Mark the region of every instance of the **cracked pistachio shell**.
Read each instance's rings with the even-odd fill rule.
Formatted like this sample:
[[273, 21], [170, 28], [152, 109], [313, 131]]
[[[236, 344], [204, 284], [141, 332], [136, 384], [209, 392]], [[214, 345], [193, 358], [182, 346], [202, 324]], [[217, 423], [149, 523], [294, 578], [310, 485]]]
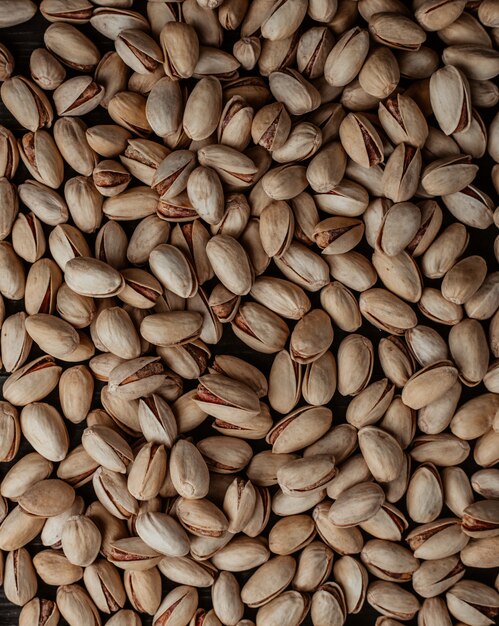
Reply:
[[355, 334], [351, 334], [344, 338], [339, 346], [337, 355], [338, 373], [338, 390], [342, 396], [351, 395], [356, 395], [362, 391], [368, 384], [372, 374], [374, 358], [372, 342], [367, 338], [361, 335]]
[[260, 231], [260, 237], [263, 248], [269, 257], [280, 256], [286, 251], [292, 241], [295, 224], [293, 213], [288, 203], [283, 200], [273, 200], [263, 210], [260, 215], [259, 225]]
[[367, 117], [362, 114], [352, 112], [347, 115], [341, 123], [339, 130], [339, 134], [342, 146], [350, 158], [361, 166], [369, 168], [383, 162], [384, 158], [382, 142], [376, 130]]
[[173, 445], [177, 435], [177, 426], [174, 415], [168, 404], [160, 395], [153, 394], [145, 398], [140, 398], [138, 416], [142, 433], [147, 441], [163, 444], [169, 448]]
[[389, 48], [382, 46], [369, 53], [358, 75], [359, 84], [364, 91], [371, 96], [380, 99], [385, 98], [391, 94], [398, 85], [400, 78], [400, 70], [396, 58]]
[[465, 573], [465, 568], [459, 559], [458, 555], [453, 555], [449, 557], [422, 562], [418, 570], [414, 572], [412, 582], [414, 590], [420, 595], [425, 598], [434, 597], [446, 591], [462, 578]]
[[457, 262], [446, 274], [442, 282], [441, 288], [442, 294], [446, 299], [457, 304], [465, 304], [478, 290], [485, 279], [487, 272], [487, 265], [485, 261], [482, 257], [476, 255], [474, 256], [466, 257]]
[[444, 203], [451, 213], [462, 223], [474, 228], [485, 229], [492, 223], [493, 219], [492, 208], [493, 210], [493, 203], [490, 197], [485, 193], [473, 185], [469, 185], [460, 191], [443, 196]]
[[257, 351], [267, 353], [274, 353], [283, 349], [289, 335], [289, 329], [286, 323], [277, 315], [265, 307], [257, 303], [249, 302], [245, 302], [240, 306], [231, 326], [235, 334], [245, 343]]
[[408, 523], [405, 517], [396, 507], [386, 501], [381, 507], [376, 514], [366, 521], [361, 523], [360, 527], [371, 535], [380, 539], [395, 541], [400, 541], [403, 533], [408, 528]]
[[406, 497], [407, 510], [410, 518], [417, 523], [426, 523], [434, 521], [440, 514], [443, 506], [444, 497], [442, 483], [440, 475], [435, 466], [431, 464], [421, 464], [414, 472], [409, 482]]
[[448, 359], [448, 349], [446, 343], [442, 338], [435, 330], [423, 325], [418, 325], [405, 333], [405, 339], [411, 353], [419, 364], [424, 367], [431, 364], [439, 361]]
[[312, 362], [321, 357], [329, 348], [333, 341], [334, 333], [330, 318], [325, 312], [319, 309], [313, 309], [307, 313], [299, 320], [290, 336], [290, 354], [292, 359], [301, 364], [307, 364]]
[[355, 526], [362, 522], [367, 521], [376, 514], [383, 503], [385, 498], [384, 493], [380, 486], [375, 483], [366, 482], [360, 483], [343, 491], [338, 497], [332, 505], [328, 514], [330, 519], [336, 526], [343, 527]]
[[347, 422], [358, 428], [376, 423], [386, 412], [393, 398], [394, 390], [394, 386], [385, 378], [369, 385], [351, 400], [347, 408], [346, 415]]
[[163, 56], [160, 48], [156, 42], [148, 35], [140, 29], [125, 29], [120, 32], [114, 41], [115, 45], [116, 51], [125, 63], [134, 71], [141, 75], [148, 75], [154, 72], [163, 62]]
[[385, 483], [395, 479], [400, 475], [404, 461], [404, 456], [400, 445], [393, 436], [379, 428], [372, 426], [365, 426], [359, 430], [358, 435], [359, 444], [363, 457], [375, 479], [380, 482]]
[[288, 351], [283, 350], [276, 355], [271, 368], [269, 378], [269, 386], [268, 395], [270, 404], [274, 410], [284, 414], [292, 410], [296, 405], [299, 399], [302, 376], [302, 368], [299, 364], [292, 360]]
[[361, 553], [361, 558], [363, 563], [370, 572], [382, 580], [397, 582], [403, 582], [411, 580], [413, 574], [419, 567], [419, 561], [412, 554], [410, 550], [396, 543], [388, 541], [375, 539], [367, 542], [364, 547]]
[[27, 79], [20, 76], [14, 76], [3, 82], [1, 88], [1, 95], [4, 105], [20, 124], [25, 128], [33, 132], [44, 127], [50, 128], [53, 120], [53, 109], [45, 93], [34, 83]]
[[158, 564], [162, 557], [158, 553], [137, 537], [125, 537], [127, 538], [115, 540], [110, 547], [109, 562], [121, 569], [128, 570], [137, 570], [142, 571], [147, 570]]
[[323, 501], [314, 508], [312, 515], [316, 525], [319, 535], [326, 544], [341, 555], [354, 554], [360, 553], [362, 549], [364, 541], [360, 530], [354, 527], [346, 528], [341, 528], [333, 524], [328, 517], [328, 512], [331, 505], [331, 501]]
[[347, 332], [354, 332], [361, 326], [361, 316], [357, 300], [350, 290], [338, 281], [334, 281], [324, 287], [321, 292], [321, 304], [323, 308], [331, 317], [335, 325]]
[[282, 147], [288, 138], [291, 128], [291, 120], [287, 111], [283, 103], [279, 102], [275, 102], [261, 108], [255, 115], [252, 122], [251, 133], [253, 142], [262, 146], [268, 150], [273, 151]]
[[[266, 439], [268, 443], [272, 444], [272, 450], [276, 453], [290, 453], [304, 448], [318, 440], [329, 430], [332, 422], [332, 413], [327, 407], [316, 407], [306, 406], [294, 411], [277, 422], [268, 434]], [[306, 428], [303, 427], [308, 424]]]
[[56, 600], [57, 606], [63, 618], [72, 626], [76, 626], [76, 624], [83, 624], [87, 625], [100, 624], [100, 616], [97, 608], [91, 598], [82, 587], [73, 584], [61, 586], [57, 589]]
[[386, 254], [390, 256], [395, 256], [404, 250], [411, 242], [417, 234], [421, 225], [421, 212], [419, 208], [411, 202], [400, 202], [391, 206], [385, 214], [378, 233], [377, 239], [377, 243], [382, 250]]
[[491, 393], [484, 393], [462, 404], [454, 414], [450, 423], [452, 433], [462, 439], [467, 440], [475, 439], [486, 433], [493, 424], [495, 414], [499, 407], [499, 400], [495, 394]]
[[138, 513], [138, 505], [137, 501], [128, 491], [125, 478], [121, 474], [99, 467], [93, 476], [92, 483], [98, 499], [108, 512], [119, 519], [125, 520]]
[[227, 145], [221, 144], [211, 144], [200, 148], [197, 154], [199, 162], [203, 166], [213, 168], [219, 176], [222, 182], [226, 184], [230, 190], [235, 190], [247, 188], [254, 182], [258, 169], [253, 160], [245, 154]]
[[160, 281], [165, 288], [184, 298], [192, 297], [197, 291], [198, 283], [193, 269], [186, 255], [175, 246], [168, 244], [161, 244], [152, 250], [149, 259], [150, 266], [153, 273]]
[[401, 94], [397, 94], [380, 103], [378, 109], [379, 119], [390, 140], [398, 144], [404, 142], [422, 148], [426, 140], [428, 133], [428, 126], [425, 118], [421, 110], [412, 98]]
[[279, 595], [290, 583], [295, 573], [296, 567], [296, 562], [293, 557], [281, 555], [273, 558], [261, 565], [247, 581], [241, 591], [241, 598], [245, 604], [251, 608], [258, 608]]
[[341, 465], [338, 473], [328, 486], [327, 490], [329, 497], [336, 499], [346, 490], [356, 485], [369, 481], [372, 477], [371, 473], [361, 454], [356, 454], [346, 459]]
[[395, 49], [417, 51], [426, 39], [426, 34], [424, 30], [410, 18], [397, 13], [383, 13], [374, 14], [369, 21], [369, 30], [374, 39], [379, 43], [383, 44]]
[[[36, 452], [33, 452], [26, 455], [16, 462], [5, 475], [0, 488], [0, 492], [3, 497], [14, 501], [18, 500], [20, 496], [32, 486], [41, 480], [48, 478], [52, 472], [53, 468], [52, 462], [46, 459]], [[3, 520], [7, 515], [2, 514]]]
[[35, 624], [38, 626], [42, 624], [49, 626], [57, 626], [60, 615], [57, 607], [54, 601], [46, 599], [34, 598], [26, 604], [25, 604], [19, 615], [19, 622], [20, 626], [29, 626]]
[[325, 62], [335, 42], [333, 35], [326, 26], [318, 26], [313, 28], [308, 29], [300, 38], [297, 49], [297, 65], [299, 70], [304, 74], [306, 78], [315, 79], [319, 78], [323, 74]]
[[77, 348], [79, 341], [78, 333], [69, 323], [54, 316], [40, 313], [28, 317], [25, 322], [25, 328], [28, 333], [41, 350], [57, 358], [63, 358], [72, 352]]
[[23, 408], [20, 417], [21, 428], [24, 435], [33, 447], [45, 458], [52, 461], [61, 461], [66, 457], [69, 446], [69, 438], [66, 426], [59, 412], [53, 407], [45, 403], [33, 402]]
[[306, 614], [308, 609], [308, 604], [306, 596], [296, 591], [285, 591], [272, 600], [268, 603], [259, 608], [256, 617], [256, 626], [277, 626], [286, 620], [291, 624], [299, 624]]
[[272, 528], [269, 535], [269, 548], [274, 554], [285, 555], [291, 554], [306, 546], [314, 539], [316, 532], [314, 522], [311, 516], [305, 514], [303, 515], [289, 515], [279, 520]]
[[329, 84], [341, 87], [346, 85], [356, 78], [365, 60], [369, 50], [369, 34], [367, 30], [358, 27], [354, 27], [343, 34], [333, 47], [326, 60], [324, 70], [324, 75]]
[[360, 311], [369, 322], [381, 330], [400, 335], [408, 329], [413, 328], [417, 323], [417, 319], [416, 315], [411, 307], [389, 291], [381, 289], [373, 288], [361, 293], [359, 300]]
[[316, 226], [313, 233], [314, 239], [317, 244], [322, 250], [322, 254], [342, 254], [351, 251], [361, 241], [364, 231], [364, 226], [361, 221], [353, 218], [345, 217], [331, 217], [321, 221]]
[[43, 0], [40, 5], [40, 11], [48, 21], [53, 22], [60, 21], [72, 23], [83, 23], [89, 20], [94, 6], [85, 0], [70, 0], [68, 3], [60, 0]]
[[253, 273], [250, 261], [244, 249], [235, 238], [226, 235], [216, 235], [209, 240], [206, 249], [207, 255], [215, 273], [224, 286], [236, 295], [245, 295], [250, 291], [253, 281]]
[[176, 502], [176, 514], [179, 521], [188, 532], [194, 535], [202, 537], [217, 538], [222, 537], [227, 531], [229, 522], [223, 512], [214, 504], [209, 500], [203, 498], [189, 499], [182, 497]]
[[492, 499], [486, 499], [472, 503], [464, 510], [462, 520], [462, 526], [463, 532], [469, 536], [476, 538], [494, 537], [499, 535], [498, 528], [498, 517], [499, 509], [497, 501]]
[[377, 274], [375, 268], [365, 256], [354, 250], [339, 254], [327, 255], [326, 259], [331, 276], [336, 280], [342, 283], [348, 288], [353, 290], [362, 292], [371, 288], [375, 283], [377, 279]]
[[144, 571], [131, 570], [124, 572], [124, 585], [128, 599], [135, 610], [141, 613], [146, 613], [151, 616], [156, 612], [161, 602], [161, 577], [157, 568], [154, 567]]
[[209, 475], [207, 465], [198, 449], [190, 442], [180, 440], [171, 448], [169, 467], [170, 478], [178, 494], [183, 497], [200, 499], [205, 497], [208, 492], [209, 482]]
[[330, 401], [336, 390], [337, 380], [337, 369], [336, 360], [332, 352], [326, 351], [323, 355], [311, 363], [307, 365], [303, 376], [302, 389], [302, 394], [305, 401], [315, 406], [325, 405]]
[[419, 603], [415, 595], [392, 582], [377, 581], [369, 585], [367, 593], [367, 601], [372, 607], [383, 615], [404, 621], [408, 621], [414, 617], [418, 611], [420, 607]]
[[75, 492], [73, 488], [62, 480], [54, 479], [46, 479], [38, 482], [25, 491], [19, 499], [19, 506], [27, 513], [34, 516], [46, 518], [55, 516], [65, 511], [72, 505], [75, 498]]
[[144, 318], [140, 327], [140, 332], [143, 338], [155, 345], [167, 347], [179, 345], [191, 342], [199, 337], [201, 327], [202, 319], [200, 314], [194, 311], [171, 311], [169, 312], [150, 315]]
[[162, 288], [159, 282], [152, 275], [145, 271], [138, 268], [129, 268], [121, 272], [125, 280], [125, 288], [120, 292], [119, 297], [123, 302], [138, 309], [149, 309], [155, 306], [162, 294]]
[[378, 355], [384, 375], [397, 387], [403, 387], [414, 372], [414, 360], [405, 342], [399, 337], [395, 335], [382, 338], [378, 345]]
[[123, 289], [124, 285], [124, 281], [121, 275], [113, 268], [109, 265], [97, 259], [86, 257], [77, 257], [68, 261], [65, 268], [65, 279], [68, 286], [79, 295], [101, 298], [115, 295]]
[[317, 108], [321, 104], [320, 99], [320, 95], [316, 88], [309, 82], [296, 70], [288, 68], [272, 72], [269, 77], [269, 83], [272, 94], [278, 102], [283, 102], [291, 115], [302, 115], [310, 112]]
[[155, 498], [158, 494], [165, 479], [167, 468], [167, 455], [164, 446], [155, 444], [150, 442], [143, 445], [130, 465], [128, 476], [127, 486], [130, 493], [139, 501], [149, 500]]
[[229, 572], [220, 572], [213, 585], [211, 591], [212, 602], [214, 611], [221, 621], [232, 624], [237, 622], [244, 614], [244, 606], [240, 596], [240, 588], [239, 583], [233, 574]]
[[131, 449], [123, 437], [114, 430], [104, 425], [94, 425], [85, 429], [82, 435], [82, 444], [87, 453], [93, 459], [98, 463], [109, 470], [121, 473], [125, 473], [128, 466], [133, 459], [133, 454]]
[[32, 402], [36, 402], [47, 396], [57, 385], [62, 371], [61, 367], [57, 366], [52, 357], [46, 355], [38, 358], [28, 363], [11, 374], [4, 383], [2, 391], [4, 399], [16, 406], [26, 406]]
[[279, 468], [277, 472], [277, 478], [279, 485], [285, 494], [292, 495], [299, 497], [301, 494], [306, 495], [323, 490], [334, 477], [337, 471], [333, 457], [326, 455], [315, 455], [304, 458], [291, 461]]
[[38, 130], [34, 133], [28, 132], [18, 141], [19, 153], [22, 160], [32, 176], [39, 182], [44, 184], [51, 188], [56, 189], [62, 185], [64, 164], [62, 157], [54, 140], [48, 132], [43, 130]]
[[499, 594], [495, 589], [477, 581], [464, 579], [454, 585], [446, 594], [447, 605], [452, 616], [459, 620], [470, 624], [470, 626], [487, 626], [494, 623], [494, 619], [497, 615], [499, 611]]
[[263, 276], [256, 278], [251, 289], [250, 294], [256, 301], [270, 309], [282, 317], [289, 319], [298, 320], [302, 318], [310, 309], [311, 305], [310, 301], [301, 287], [287, 280], [274, 277]]
[[319, 149], [323, 142], [323, 132], [316, 124], [308, 122], [299, 122], [292, 127], [286, 140], [283, 145], [273, 151], [272, 156], [273, 160], [279, 163], [287, 163], [306, 159], [313, 156]]
[[385, 168], [382, 181], [385, 196], [397, 203], [408, 201], [415, 193], [418, 187], [422, 164], [422, 160], [419, 148], [407, 144], [401, 143], [395, 149], [388, 159]]
[[489, 354], [488, 352], [487, 341], [482, 325], [476, 320], [470, 319], [466, 319], [453, 326], [449, 334], [449, 344], [451, 355], [457, 367], [460, 380], [466, 385], [471, 387], [479, 384], [483, 379], [487, 371]]
[[421, 175], [421, 186], [425, 193], [432, 195], [437, 195], [446, 196], [460, 191], [467, 187], [474, 179], [479, 167], [471, 163], [471, 156], [458, 154], [439, 159], [426, 166]]
[[447, 135], [468, 130], [471, 124], [471, 101], [469, 85], [467, 78], [455, 65], [448, 64], [433, 73], [430, 79], [429, 92], [432, 108], [441, 129]]
[[333, 564], [333, 551], [321, 541], [314, 541], [305, 547], [298, 558], [298, 562], [296, 566], [296, 572], [294, 575], [292, 584], [295, 589], [302, 592], [308, 592], [315, 591], [319, 585], [323, 584], [329, 577], [331, 573]]
[[415, 438], [412, 445], [411, 456], [415, 461], [422, 462], [429, 462], [439, 466], [449, 466], [458, 465], [468, 457], [470, 450], [469, 444], [451, 434], [444, 433], [433, 435], [425, 435]]
[[293, 241], [282, 256], [273, 258], [276, 264], [284, 276], [301, 287], [309, 291], [317, 291], [329, 283], [329, 271], [328, 264], [318, 255], [301, 243]]
[[37, 579], [30, 556], [26, 549], [20, 548], [8, 553], [5, 562], [3, 588], [6, 598], [12, 603], [21, 606], [32, 600], [37, 591]]
[[203, 410], [214, 417], [226, 421], [233, 422], [237, 425], [240, 421], [244, 423], [247, 419], [259, 415], [260, 407], [257, 395], [253, 389], [241, 381], [233, 379], [221, 374], [216, 373], [206, 375], [200, 378], [197, 392], [194, 398], [195, 403]]
[[441, 361], [431, 364], [415, 373], [407, 382], [402, 391], [402, 399], [405, 404], [414, 409], [420, 409], [443, 396], [456, 382], [458, 373], [456, 368], [448, 361]]

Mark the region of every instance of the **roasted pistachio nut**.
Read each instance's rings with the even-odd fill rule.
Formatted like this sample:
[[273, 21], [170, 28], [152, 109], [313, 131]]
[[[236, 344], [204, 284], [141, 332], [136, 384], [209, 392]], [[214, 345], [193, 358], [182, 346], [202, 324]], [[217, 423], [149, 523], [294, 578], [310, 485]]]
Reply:
[[[0, 128], [0, 365], [7, 373], [0, 404], [0, 460], [10, 464], [0, 484], [0, 578], [7, 600], [22, 606], [20, 626], [56, 626], [60, 617], [71, 626], [100, 626], [102, 612], [110, 626], [140, 626], [143, 612], [158, 626], [297, 626], [308, 618], [316, 626], [342, 626], [368, 602], [380, 615], [376, 626], [398, 626], [417, 617], [418, 624], [492, 625], [499, 611], [497, 589], [478, 582], [476, 572], [498, 568], [499, 352], [498, 240], [487, 239], [499, 218], [489, 186], [499, 190], [498, 164], [488, 172], [486, 159], [499, 162], [498, 69], [499, 15], [494, 0], [419, 0], [412, 5], [396, 0], [187, 0], [180, 2], [117, 0], [42, 0], [44, 46], [30, 54], [28, 79], [9, 45], [0, 44], [1, 98], [21, 132]], [[37, 11], [30, 0], [0, 2], [0, 28], [23, 23]], [[36, 576], [57, 588], [56, 601], [37, 598]], [[202, 587], [212, 599], [205, 609], [197, 605]], [[46, 549], [29, 558], [37, 534]], [[343, 398], [341, 410], [331, 403], [337, 388]], [[19, 457], [23, 437], [34, 451]], [[89, 38], [90, 26], [110, 43]], [[100, 119], [100, 107], [107, 109], [112, 124]], [[81, 443], [71, 425], [80, 424]], [[234, 348], [230, 332], [243, 343]]]

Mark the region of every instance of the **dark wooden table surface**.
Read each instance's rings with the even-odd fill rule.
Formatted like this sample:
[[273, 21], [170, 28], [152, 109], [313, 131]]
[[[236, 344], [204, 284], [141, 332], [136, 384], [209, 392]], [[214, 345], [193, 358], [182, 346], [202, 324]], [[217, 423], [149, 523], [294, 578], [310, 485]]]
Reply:
[[[39, 13], [30, 22], [16, 27], [0, 30], [0, 42], [5, 44], [13, 54], [16, 62], [15, 73], [29, 75], [29, 58], [32, 51], [43, 45], [43, 31], [49, 25]], [[235, 337], [230, 328], [226, 327], [221, 342], [213, 349], [212, 354], [233, 354], [251, 362], [268, 373], [273, 358], [252, 351]], [[498, 269], [492, 250], [493, 242], [497, 231], [492, 227], [485, 231], [470, 229], [471, 238], [466, 254], [480, 254], [486, 258], [490, 272]], [[0, 586], [0, 626], [16, 626], [20, 608], [12, 606], [5, 598]], [[359, 614], [347, 616], [347, 626], [366, 626], [374, 623], [377, 615], [367, 603]], [[490, 159], [485, 158], [477, 180], [477, 185], [491, 195], [495, 195], [490, 182], [490, 169], [492, 165]], [[336, 392], [331, 404], [334, 416], [334, 425], [343, 422], [347, 400]], [[0, 102], [0, 124], [7, 126], [19, 137], [25, 132]], [[95, 41], [102, 53], [115, 49], [113, 43], [101, 36], [89, 26], [82, 26], [82, 30]], [[468, 569], [466, 576], [492, 585], [496, 572], [490, 570]], [[98, 108], [83, 118], [89, 126], [98, 123], [111, 123], [110, 118], [102, 108]], [[366, 322], [358, 331], [371, 339], [376, 346], [383, 333]], [[55, 598], [55, 588], [40, 584], [38, 593], [39, 597]], [[81, 436], [82, 427], [69, 424], [72, 444], [78, 443]], [[483, 387], [471, 389], [464, 388], [462, 402], [484, 391]], [[443, 326], [435, 326], [426, 318], [420, 315], [420, 323], [435, 327], [446, 337], [450, 328]], [[336, 328], [332, 349], [335, 353], [345, 333]], [[208, 423], [195, 432], [196, 438], [214, 434]], [[206, 607], [210, 606], [210, 598], [208, 590], [200, 590], [200, 604]], [[18, 183], [28, 176], [26, 170], [21, 164], [14, 182]], [[22, 309], [22, 303], [7, 303], [7, 314]], [[470, 458], [463, 466], [470, 474], [478, 469]], [[43, 548], [38, 540], [28, 547], [32, 555]], [[377, 359], [372, 380], [383, 376]], [[24, 441], [17, 459], [32, 449]], [[5, 473], [11, 464], [0, 464], [0, 479]], [[486, 120], [490, 120], [493, 112], [484, 110], [480, 112]], [[54, 394], [47, 399], [58, 407], [58, 398]], [[0, 369], [0, 389], [6, 377], [6, 373]], [[87, 486], [82, 489], [82, 494], [91, 494], [91, 487]], [[99, 406], [99, 395], [97, 389], [94, 405]], [[451, 512], [444, 509], [441, 516], [452, 516]], [[403, 500], [396, 504], [404, 511], [405, 506]], [[318, 305], [318, 297], [316, 293], [312, 298], [314, 304]], [[454, 221], [447, 214], [445, 218], [446, 224]], [[133, 223], [124, 224], [126, 229], [133, 229]], [[143, 618], [144, 625], [150, 624], [152, 620]], [[359, 250], [369, 253], [368, 247]], [[272, 266], [269, 271], [278, 274]], [[311, 625], [308, 618], [305, 624]], [[191, 388], [187, 383], [185, 390]], [[166, 584], [165, 591], [171, 587]], [[68, 176], [74, 175], [68, 170]], [[108, 619], [103, 616], [103, 623]], [[256, 442], [257, 447], [263, 444]], [[141, 2], [136, 4], [145, 5]]]

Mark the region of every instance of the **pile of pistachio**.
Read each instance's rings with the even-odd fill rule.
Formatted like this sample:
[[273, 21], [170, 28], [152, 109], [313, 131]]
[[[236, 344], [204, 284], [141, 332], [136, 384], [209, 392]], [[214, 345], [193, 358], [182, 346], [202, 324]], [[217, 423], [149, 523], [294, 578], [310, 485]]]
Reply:
[[[141, 626], [206, 626], [339, 626], [358, 623], [394, 626], [416, 619], [419, 626], [490, 626], [499, 616], [499, 386], [499, 209], [499, 112], [499, 2], [495, 0], [188, 0], [182, 2], [113, 0], [1, 0], [0, 27], [14, 27], [42, 13], [44, 47], [34, 50], [22, 74], [6, 45], [0, 45], [0, 95], [17, 131], [0, 126], [0, 364], [4, 380], [0, 410], [0, 582], [5, 598], [20, 609], [19, 626]], [[108, 41], [105, 55], [95, 42]]]

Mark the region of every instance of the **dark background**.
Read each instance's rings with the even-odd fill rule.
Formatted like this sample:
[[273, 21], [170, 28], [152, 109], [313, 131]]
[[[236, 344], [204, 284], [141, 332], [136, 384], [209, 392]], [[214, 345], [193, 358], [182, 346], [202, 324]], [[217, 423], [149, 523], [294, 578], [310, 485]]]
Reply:
[[[5, 44], [12, 53], [15, 60], [15, 74], [29, 75], [29, 56], [34, 49], [43, 46], [43, 32], [49, 23], [38, 13], [30, 22], [0, 31], [0, 42]], [[236, 338], [226, 324], [222, 341], [216, 346], [210, 346], [213, 357], [217, 354], [234, 354], [260, 367], [267, 375], [274, 357], [254, 352]], [[493, 226], [484, 231], [469, 228], [470, 240], [466, 255], [478, 254], [486, 258], [490, 272], [498, 269], [493, 253], [493, 244], [497, 231]], [[6, 600], [0, 586], [0, 626], [12, 626], [17, 625], [20, 608], [12, 605]], [[488, 156], [481, 160], [479, 173], [475, 184], [498, 201], [490, 180], [491, 160]], [[372, 625], [378, 615], [367, 603], [358, 615], [349, 615], [346, 622], [348, 626]], [[114, 49], [114, 45], [88, 25], [78, 27], [95, 42], [102, 54]], [[13, 131], [18, 139], [25, 132], [0, 102], [0, 123]], [[336, 393], [330, 405], [333, 410], [335, 426], [343, 421], [348, 400]], [[467, 568], [466, 577], [485, 582], [492, 585], [497, 571]], [[100, 107], [82, 118], [89, 125], [112, 122], [104, 109]], [[377, 353], [377, 344], [380, 338], [385, 335], [369, 324], [365, 323], [358, 331], [371, 339]], [[67, 421], [72, 446], [79, 444], [83, 425], [75, 426]], [[47, 586], [39, 581], [38, 597], [55, 599], [56, 588]], [[450, 327], [434, 324], [417, 311], [420, 323], [434, 327], [446, 338]], [[209, 420], [193, 433], [196, 440], [216, 433], [210, 427]], [[482, 385], [473, 389], [463, 388], [461, 403], [485, 391]], [[200, 606], [210, 607], [210, 590], [199, 589]], [[335, 337], [331, 350], [335, 353], [345, 333], [335, 327]], [[14, 182], [19, 183], [29, 176], [21, 161]], [[463, 465], [469, 475], [481, 468], [475, 465], [471, 455]], [[23, 308], [23, 302], [6, 302], [7, 315]], [[90, 501], [94, 496], [91, 486], [87, 485], [78, 491]], [[37, 539], [27, 547], [32, 555], [44, 548]], [[490, 121], [495, 111], [483, 109], [479, 111], [487, 125]], [[428, 44], [441, 50], [441, 42], [435, 35], [430, 35]], [[383, 376], [377, 357], [372, 382]], [[32, 450], [30, 446], [24, 441], [16, 459]], [[364, 241], [357, 249], [367, 255], [373, 252]], [[442, 204], [444, 211], [444, 225], [455, 221]], [[2, 463], [0, 467], [0, 480], [12, 464]], [[59, 407], [57, 393], [50, 395], [47, 401]], [[134, 222], [121, 222], [122, 226], [129, 232], [133, 230]], [[309, 294], [314, 306], [320, 306], [317, 294]], [[441, 281], [429, 281], [425, 278], [425, 284], [437, 287]], [[0, 388], [7, 376], [0, 368]], [[272, 263], [267, 273], [279, 275]], [[453, 514], [445, 508], [440, 517], [449, 517]], [[405, 512], [404, 499], [395, 504]], [[38, 355], [36, 345], [30, 356], [30, 360]], [[94, 407], [99, 406], [98, 389], [94, 401]], [[172, 585], [166, 582], [163, 577], [165, 593]], [[142, 617], [144, 625], [152, 623], [150, 618]], [[184, 392], [194, 385], [186, 381]], [[255, 442], [255, 448], [267, 446], [261, 442]], [[66, 67], [68, 79], [74, 73]], [[67, 177], [75, 175], [68, 167]], [[249, 611], [247, 617], [254, 617], [254, 611]], [[103, 624], [110, 617], [103, 615]], [[406, 583], [405, 588], [412, 590], [411, 585]], [[308, 617], [304, 624], [312, 624]], [[488, 320], [484, 324], [488, 330]], [[212, 288], [208, 284], [207, 292]], [[248, 575], [240, 577], [241, 581]], [[135, 3], [142, 6], [146, 3]]]

